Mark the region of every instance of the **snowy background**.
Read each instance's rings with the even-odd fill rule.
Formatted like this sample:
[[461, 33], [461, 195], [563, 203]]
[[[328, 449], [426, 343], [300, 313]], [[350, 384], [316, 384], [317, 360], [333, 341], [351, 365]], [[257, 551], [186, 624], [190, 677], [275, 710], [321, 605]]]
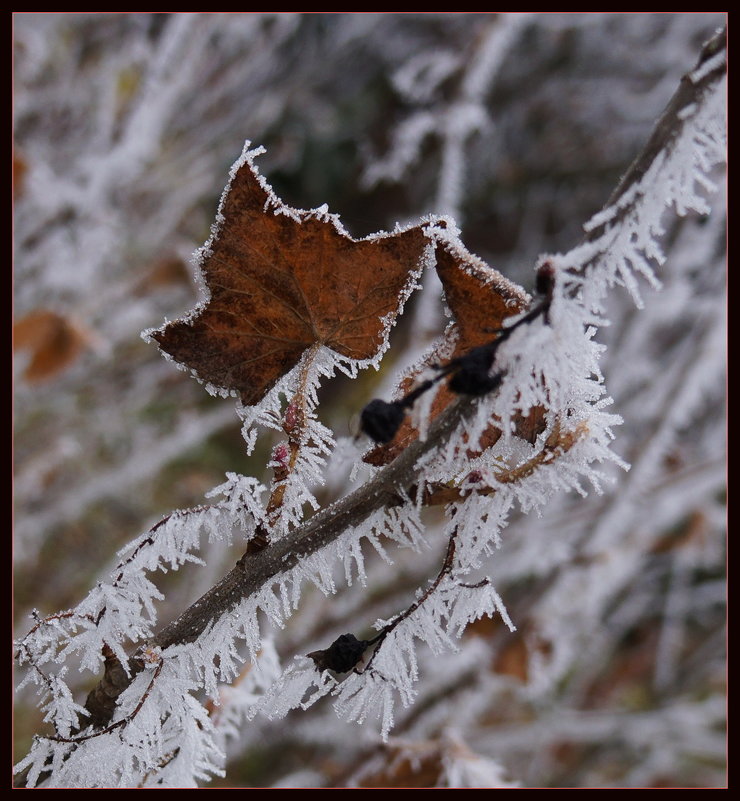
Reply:
[[[725, 21], [721, 14], [419, 15], [15, 14], [15, 613], [19, 635], [27, 631], [32, 608], [46, 614], [75, 605], [114, 563], [118, 549], [173, 509], [197, 505], [229, 470], [263, 478], [271, 444], [268, 438], [247, 458], [233, 401], [211, 397], [141, 340], [139, 331], [180, 315], [198, 299], [188, 258], [207, 238], [227, 175], [246, 138], [267, 148], [259, 168], [285, 202], [302, 209], [327, 204], [355, 237], [434, 213], [454, 215], [468, 248], [531, 292], [537, 255], [576, 246], [584, 223], [602, 207], [707, 38]], [[541, 516], [513, 514], [489, 570], [518, 631], [486, 617], [469, 628], [458, 654], [420, 657], [421, 680], [415, 705], [399, 712], [387, 746], [365, 727], [339, 721], [327, 703], [278, 721], [233, 719], [224, 786], [393, 786], [712, 787], [724, 783], [725, 647], [725, 223], [721, 191], [711, 197], [712, 213], [668, 221], [660, 293], [642, 283], [643, 311], [620, 289], [610, 295], [602, 372], [622, 419], [613, 451], [632, 466], [599, 496], [557, 496]], [[435, 553], [393, 552], [394, 566], [368, 558], [368, 590], [354, 586], [329, 599], [311, 592], [274, 644], [285, 662], [402, 609], [438, 570], [445, 541]], [[349, 436], [352, 418], [372, 396], [388, 396], [397, 369], [412, 362], [438, 332], [443, 306], [433, 283], [409, 303], [381, 372], [330, 382], [322, 388], [320, 419], [340, 437]], [[168, 622], [229, 569], [241, 551], [208, 544], [200, 555], [207, 563], [164, 576], [158, 618]], [[19, 760], [44, 727], [30, 687], [18, 693], [15, 723]], [[328, 501], [346, 492], [347, 468], [337, 462], [318, 498]], [[93, 680], [74, 671], [67, 678], [82, 702]]]

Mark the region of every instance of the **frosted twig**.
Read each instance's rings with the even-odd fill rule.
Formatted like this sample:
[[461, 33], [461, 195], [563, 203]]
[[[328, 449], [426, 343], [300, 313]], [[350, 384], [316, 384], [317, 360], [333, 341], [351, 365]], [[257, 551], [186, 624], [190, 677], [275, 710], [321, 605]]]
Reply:
[[[435, 420], [425, 441], [412, 443], [401, 455], [366, 484], [328, 509], [322, 511], [266, 549], [249, 557], [242, 568], [240, 564], [172, 623], [164, 628], [152, 642], [164, 648], [176, 643], [190, 642], [197, 638], [209, 623], [280, 574], [294, 566], [302, 559], [325, 547], [349, 527], [356, 525], [397, 496], [398, 492], [408, 490], [415, 481], [415, 465], [421, 457], [448, 440], [463, 419], [474, 412], [474, 402], [468, 398], [463, 398], [452, 405]], [[670, 123], [680, 128], [685, 123], [677, 112], [687, 103], [685, 95], [687, 81], [684, 80], [643, 153], [638, 158], [626, 177], [637, 180], [654, 158], [656, 142], [668, 143], [676, 136], [665, 130]], [[703, 49], [700, 64], [724, 46], [724, 36], [720, 33]], [[691, 91], [705, 88], [720, 77], [719, 72], [717, 67], [696, 83], [690, 83]], [[629, 185], [624, 179], [614, 196], [619, 199]]]
[[116, 729], [125, 727], [129, 723], [139, 714], [161, 672], [164, 661], [160, 658], [147, 687], [138, 702], [133, 711], [125, 717], [109, 725], [102, 729], [96, 730], [89, 734], [67, 738], [59, 736], [51, 736], [47, 738], [57, 742], [76, 743], [80, 743], [90, 739], [104, 735]]
[[456, 549], [457, 529], [455, 529], [450, 536], [442, 566], [437, 576], [432, 583], [418, 599], [405, 610], [393, 618], [370, 643], [379, 642], [362, 672], [371, 671], [373, 661], [381, 649], [385, 638], [402, 622], [413, 614], [435, 591], [443, 579], [451, 573]]

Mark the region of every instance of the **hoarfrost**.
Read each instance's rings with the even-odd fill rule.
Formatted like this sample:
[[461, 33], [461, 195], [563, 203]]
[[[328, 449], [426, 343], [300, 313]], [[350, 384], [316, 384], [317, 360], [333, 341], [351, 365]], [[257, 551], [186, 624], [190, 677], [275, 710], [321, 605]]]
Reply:
[[[354, 378], [362, 368], [379, 366], [395, 316], [385, 319], [386, 338], [376, 358], [357, 362], [323, 348], [311, 349], [256, 407], [238, 407], [249, 453], [262, 429], [281, 430], [285, 400], [300, 396], [306, 411], [295, 469], [287, 479], [279, 518], [268, 521], [266, 488], [259, 480], [233, 473], [209, 494], [214, 504], [171, 513], [119, 552], [119, 563], [74, 609], [41, 618], [17, 644], [19, 661], [29, 667], [20, 685], [36, 684], [44, 717], [55, 735], [35, 738], [28, 756], [17, 765], [30, 787], [46, 782], [57, 787], [193, 787], [223, 773], [226, 747], [247, 720], [284, 717], [292, 708], [307, 710], [328, 695], [338, 716], [360, 724], [375, 717], [380, 737], [387, 740], [395, 720], [415, 699], [430, 665], [460, 648], [460, 669], [492, 656], [491, 651], [460, 639], [471, 622], [496, 615], [512, 633], [519, 620], [508, 612], [488, 573], [492, 556], [499, 557], [516, 509], [538, 512], [556, 493], [601, 491], [611, 477], [606, 466], [628, 467], [611, 447], [618, 424], [601, 366], [608, 354], [598, 338], [608, 324], [607, 292], [624, 285], [638, 306], [642, 305], [641, 280], [658, 289], [655, 267], [667, 259], [660, 245], [666, 208], [707, 214], [706, 193], [714, 189], [713, 169], [724, 157], [724, 85], [722, 81], [678, 113], [679, 130], [639, 179], [586, 225], [585, 243], [567, 253], [544, 256], [556, 276], [548, 314], [515, 331], [498, 350], [493, 368], [504, 376], [499, 392], [475, 401], [471, 413], [442, 446], [429, 452], [415, 464], [415, 486], [398, 487], [393, 504], [350, 526], [331, 543], [283, 571], [209, 623], [196, 639], [161, 650], [146, 643], [155, 636], [158, 603], [164, 597], [149, 574], [202, 564], [202, 542], [245, 545], [269, 521], [276, 542], [304, 523], [304, 508], [319, 509], [316, 493], [335, 443], [333, 432], [316, 418], [320, 382], [338, 372]], [[577, 515], [563, 514], [585, 543], [578, 556], [597, 565], [556, 571], [575, 549], [576, 537], [562, 521], [552, 543], [534, 532], [505, 562], [514, 574], [555, 572], [534, 605], [535, 633], [527, 632], [530, 645], [540, 636], [549, 649], [532, 648], [524, 694], [539, 700], [568, 673], [590, 621], [605, 619], [616, 628], [630, 620], [645, 598], [637, 592], [614, 610], [609, 607], [638, 571], [642, 493], [669, 455], [674, 434], [716, 390], [722, 371], [722, 304], [696, 301], [695, 316], [713, 320], [695, 335], [694, 350], [666, 368], [664, 392], [640, 400], [653, 416], [666, 407], [661, 423], [648, 435], [619, 497], [607, 497], [597, 524], [579, 527]], [[404, 613], [377, 609], [376, 630], [384, 635], [343, 680], [300, 656], [283, 669], [267, 628], [282, 628], [313, 584], [325, 597], [336, 593], [340, 582], [372, 587], [376, 562], [366, 544], [392, 565], [396, 545], [432, 562], [435, 531], [421, 518], [422, 496], [440, 487], [460, 493], [447, 507], [447, 523], [436, 529], [449, 548], [437, 579], [422, 587]], [[417, 161], [424, 138], [439, 130], [443, 143], [436, 198], [441, 206], [458, 212], [466, 179], [465, 151], [474, 135], [493, 127], [482, 101], [531, 17], [507, 15], [491, 27], [461, 78], [459, 96], [445, 110], [419, 111], [398, 127], [388, 157], [368, 167], [365, 180], [397, 179]], [[114, 657], [131, 678], [106, 729], [93, 732], [76, 697], [67, 662], [94, 673]], [[705, 501], [721, 485], [722, 469], [711, 463], [672, 490], [656, 494], [651, 513], [667, 527], [702, 501], [702, 525], [715, 526], [722, 513]], [[430, 102], [462, 62], [445, 50], [438, 55], [413, 56], [395, 72], [395, 87], [416, 103]], [[687, 578], [676, 561], [666, 604], [654, 684], [664, 686], [675, 677]], [[472, 754], [450, 733], [442, 783], [461, 787], [510, 786], [496, 761]], [[710, 700], [672, 709], [689, 747], [704, 744], [711, 755], [718, 752], [706, 722], [722, 716]], [[188, 42], [199, 41], [197, 17], [183, 16], [169, 29], [154, 74], [183, 85], [171, 70]], [[464, 251], [453, 219], [426, 218], [429, 243], [422, 267], [432, 265], [435, 244]], [[664, 764], [656, 743], [666, 736], [664, 723], [634, 717], [634, 740], [655, 751], [645, 776]], [[152, 79], [139, 120], [147, 123], [145, 140], [156, 143], [176, 90], [157, 116], [158, 84]], [[603, 731], [613, 720], [564, 719], [548, 723], [540, 734], [556, 743], [559, 731]], [[531, 443], [516, 436], [516, 418], [539, 406], [546, 408], [545, 430]], [[304, 212], [284, 206], [264, 182], [272, 211], [300, 220], [312, 215], [345, 230], [325, 206]], [[137, 152], [124, 146], [109, 166], [146, 162], [146, 149]], [[414, 725], [436, 731], [444, 709], [433, 705]], [[614, 380], [622, 388], [639, 385], [644, 375], [626, 365]], [[495, 445], [474, 456], [493, 420], [503, 433]], [[666, 320], [685, 305], [688, 283], [661, 311]], [[689, 76], [697, 85], [721, 63], [716, 56]], [[476, 675], [474, 691], [508, 680], [498, 675]], [[697, 603], [699, 609], [715, 604], [721, 592], [711, 585]], [[423, 439], [429, 410], [421, 402], [414, 412]], [[220, 214], [197, 259], [204, 258], [223, 221]], [[230, 174], [260, 153], [247, 145]], [[419, 267], [399, 299], [399, 310], [419, 279]], [[131, 671], [130, 646], [144, 660], [140, 671]], [[625, 336], [627, 353], [646, 339]], [[597, 650], [606, 633], [595, 631], [591, 647]], [[473, 717], [470, 698], [458, 715]], [[447, 679], [431, 675], [432, 692]]]

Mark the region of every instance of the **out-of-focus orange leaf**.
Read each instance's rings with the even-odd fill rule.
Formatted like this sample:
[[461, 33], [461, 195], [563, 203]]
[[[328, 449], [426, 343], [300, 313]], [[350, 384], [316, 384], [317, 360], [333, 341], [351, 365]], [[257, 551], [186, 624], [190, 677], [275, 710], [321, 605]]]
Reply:
[[497, 654], [493, 667], [495, 673], [507, 675], [518, 679], [525, 683], [528, 679], [528, 673], [529, 653], [524, 638], [520, 635], [516, 635], [511, 637]]
[[680, 529], [672, 531], [655, 542], [649, 552], [656, 554], [665, 553], [684, 547], [701, 545], [708, 538], [709, 524], [705, 514], [699, 511], [694, 510]]
[[155, 261], [142, 277], [135, 288], [135, 294], [141, 296], [148, 295], [151, 291], [169, 287], [178, 284], [184, 284], [192, 280], [190, 271], [186, 264], [178, 256], [166, 256]]
[[421, 742], [412, 750], [408, 745], [398, 748], [391, 746], [385, 749], [387, 755], [385, 767], [363, 777], [358, 784], [362, 788], [436, 788], [444, 769], [442, 749], [438, 743], [430, 742]]
[[374, 358], [383, 344], [387, 330], [420, 263], [429, 242], [420, 226], [356, 241], [343, 231], [335, 218], [324, 211], [299, 211], [283, 205], [247, 159], [235, 173], [220, 209], [221, 222], [202, 262], [203, 277], [210, 298], [186, 317], [170, 323], [152, 335], [162, 349], [176, 361], [190, 368], [200, 380], [230, 391], [237, 391], [245, 404], [256, 404], [284, 374], [297, 364], [305, 350], [318, 343], [354, 360]]
[[45, 309], [37, 309], [16, 320], [13, 327], [13, 351], [23, 350], [31, 352], [30, 360], [22, 375], [30, 382], [38, 382], [52, 378], [74, 362], [90, 343], [92, 339], [91, 335], [80, 326], [58, 313]]

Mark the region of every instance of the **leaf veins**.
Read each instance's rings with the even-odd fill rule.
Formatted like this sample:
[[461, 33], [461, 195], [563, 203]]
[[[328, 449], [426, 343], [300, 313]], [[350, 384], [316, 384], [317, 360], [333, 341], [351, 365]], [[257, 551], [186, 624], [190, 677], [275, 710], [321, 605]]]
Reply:
[[388, 329], [415, 279], [429, 241], [420, 226], [390, 234], [382, 233], [357, 241], [347, 234], [335, 217], [322, 210], [298, 211], [283, 204], [259, 175], [251, 160], [259, 151], [247, 152], [225, 193], [219, 211], [220, 224], [203, 252], [201, 271], [209, 298], [186, 316], [150, 333], [163, 351], [193, 371], [200, 380], [221, 389], [238, 393], [245, 404], [257, 404], [279, 379], [297, 364], [305, 350], [318, 343], [354, 360], [372, 359], [383, 347]]

